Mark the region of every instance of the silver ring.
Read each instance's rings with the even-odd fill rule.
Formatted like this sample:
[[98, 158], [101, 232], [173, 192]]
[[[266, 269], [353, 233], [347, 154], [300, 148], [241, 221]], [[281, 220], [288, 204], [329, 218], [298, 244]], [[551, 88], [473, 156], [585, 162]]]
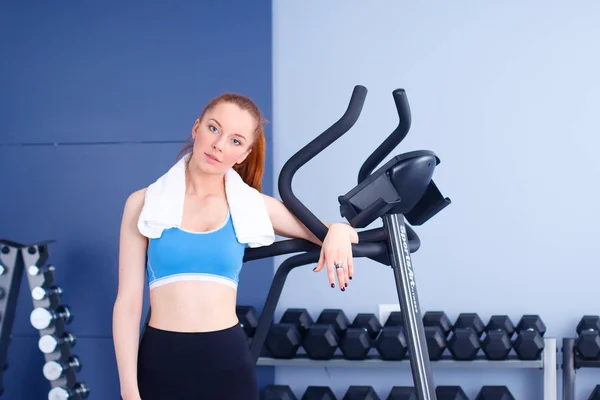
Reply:
[[336, 269], [344, 267], [342, 265], [342, 264], [343, 263], [334, 263], [334, 265]]

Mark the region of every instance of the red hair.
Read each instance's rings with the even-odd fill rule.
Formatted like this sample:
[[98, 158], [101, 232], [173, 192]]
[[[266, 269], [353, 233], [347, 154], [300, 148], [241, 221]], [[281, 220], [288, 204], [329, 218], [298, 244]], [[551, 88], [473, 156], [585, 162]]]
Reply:
[[[260, 110], [256, 104], [249, 98], [240, 94], [230, 93], [225, 93], [213, 99], [204, 109], [199, 119], [202, 120], [206, 113], [221, 103], [226, 102], [235, 104], [242, 109], [250, 113], [255, 120], [256, 126], [254, 133], [254, 141], [251, 146], [252, 150], [243, 162], [234, 166], [234, 170], [239, 174], [245, 183], [254, 188], [260, 192], [262, 189], [262, 180], [264, 172], [264, 168], [266, 151], [266, 142], [263, 124], [269, 122], [263, 118]], [[193, 148], [193, 140], [186, 144], [177, 157], [178, 158]]]

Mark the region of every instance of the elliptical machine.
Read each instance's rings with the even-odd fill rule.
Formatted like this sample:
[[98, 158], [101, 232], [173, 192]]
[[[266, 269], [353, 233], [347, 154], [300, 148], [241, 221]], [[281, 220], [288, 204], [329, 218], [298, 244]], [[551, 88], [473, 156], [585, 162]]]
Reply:
[[[392, 92], [399, 117], [399, 125], [381, 145], [369, 156], [360, 169], [357, 186], [338, 198], [341, 215], [355, 228], [364, 228], [378, 218], [382, 218], [383, 227], [359, 232], [359, 243], [353, 245], [353, 257], [365, 257], [392, 267], [407, 335], [408, 352], [415, 389], [419, 400], [436, 400], [435, 390], [419, 304], [411, 255], [420, 248], [420, 238], [406, 222], [415, 225], [422, 225], [452, 202], [443, 196], [432, 179], [435, 167], [441, 162], [432, 151], [422, 150], [400, 154], [372, 173], [381, 162], [407, 135], [411, 125], [410, 109], [404, 88]], [[328, 229], [292, 192], [292, 180], [295, 173], [305, 164], [351, 129], [360, 116], [367, 92], [366, 87], [358, 85], [354, 88], [347, 110], [339, 120], [291, 157], [284, 166], [279, 176], [278, 187], [282, 200], [291, 212], [323, 242]], [[276, 242], [270, 246], [246, 249], [244, 261], [295, 253], [281, 264], [274, 277], [251, 344], [252, 357], [257, 364], [287, 276], [291, 270], [297, 267], [317, 262], [320, 255], [320, 247], [308, 241], [297, 239], [289, 239]]]

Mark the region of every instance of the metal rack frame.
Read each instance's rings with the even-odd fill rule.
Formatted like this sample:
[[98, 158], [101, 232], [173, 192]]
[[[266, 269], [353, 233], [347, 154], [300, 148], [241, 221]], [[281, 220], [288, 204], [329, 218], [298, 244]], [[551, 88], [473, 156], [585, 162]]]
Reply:
[[576, 370], [582, 368], [600, 368], [600, 360], [585, 360], [580, 357], [575, 350], [575, 345], [577, 338], [563, 338], [563, 344], [562, 348], [563, 354], [562, 366], [563, 372], [563, 400], [575, 400], [575, 386]]
[[[436, 361], [431, 361], [432, 366], [455, 368], [475, 368], [508, 369], [520, 368], [531, 369], [541, 369], [543, 373], [543, 400], [557, 400], [557, 338], [544, 338], [544, 349], [539, 360], [522, 360], [515, 358], [497, 361], [492, 361], [481, 357], [471, 361], [458, 361], [448, 358]], [[369, 357], [364, 360], [349, 360], [338, 356], [328, 360], [313, 360], [303, 355], [292, 359], [280, 359], [269, 357], [258, 357], [257, 366], [283, 366], [306, 367], [340, 367], [363, 368], [401, 368], [410, 366], [409, 358], [398, 361], [389, 361], [374, 357]]]
[[[55, 268], [49, 262], [49, 245], [54, 240], [47, 240], [29, 244], [23, 244], [0, 238], [0, 290], [2, 294], [0, 298], [0, 398], [4, 391], [3, 373], [7, 363], [7, 358], [17, 306], [18, 295], [21, 288], [23, 274], [27, 277], [33, 308], [29, 321], [37, 310], [42, 311], [42, 321], [46, 318], [53, 318], [51, 313], [56, 313], [59, 308], [65, 306], [60, 303], [60, 296], [62, 289], [55, 287], [54, 274]], [[49, 381], [49, 398], [63, 398], [68, 395], [70, 400], [83, 400], [89, 396], [90, 390], [85, 384], [77, 381], [77, 371], [72, 368], [68, 368], [65, 373], [56, 379]], [[79, 361], [76, 355], [71, 352], [71, 345], [65, 342], [56, 347], [53, 351], [43, 354], [45, 364], [42, 371], [48, 366], [52, 377], [54, 373], [54, 363], [68, 365], [74, 360]], [[56, 318], [55, 322], [37, 330], [41, 338], [46, 335], [62, 338], [64, 334], [68, 333], [67, 326], [69, 322], [61, 318]], [[46, 316], [43, 310], [48, 310]]]

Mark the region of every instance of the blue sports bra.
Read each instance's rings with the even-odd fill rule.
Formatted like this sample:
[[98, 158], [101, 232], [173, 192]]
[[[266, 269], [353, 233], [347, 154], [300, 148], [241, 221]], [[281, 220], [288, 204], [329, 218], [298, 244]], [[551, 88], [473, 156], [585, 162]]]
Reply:
[[239, 280], [239, 274], [242, 268], [245, 245], [238, 242], [229, 211], [226, 220], [220, 228], [206, 232], [192, 232], [177, 228], [165, 229], [160, 238], [150, 240], [148, 246], [146, 271], [150, 290], [158, 286], [179, 281], [194, 280], [215, 281], [237, 288]]

